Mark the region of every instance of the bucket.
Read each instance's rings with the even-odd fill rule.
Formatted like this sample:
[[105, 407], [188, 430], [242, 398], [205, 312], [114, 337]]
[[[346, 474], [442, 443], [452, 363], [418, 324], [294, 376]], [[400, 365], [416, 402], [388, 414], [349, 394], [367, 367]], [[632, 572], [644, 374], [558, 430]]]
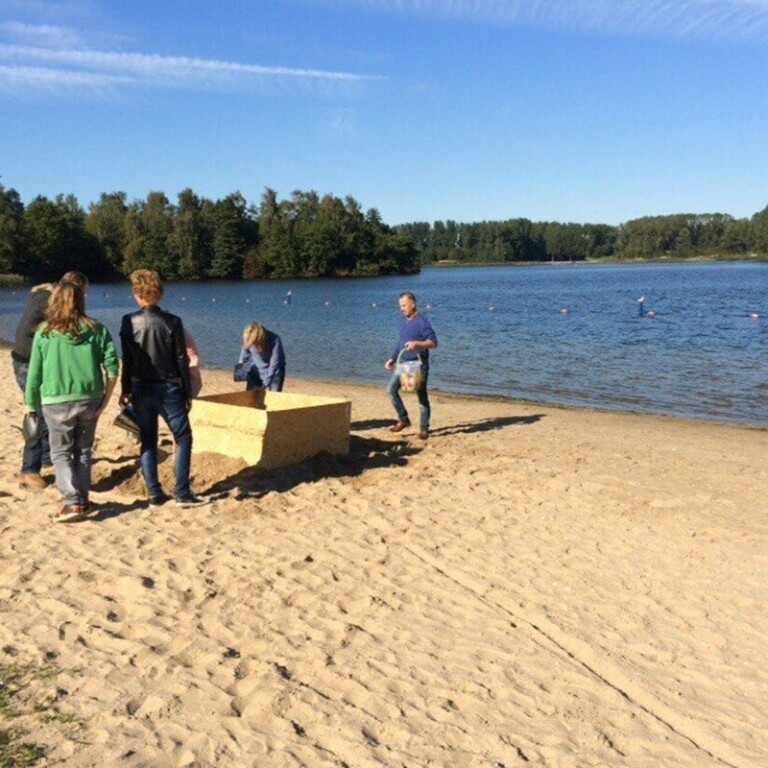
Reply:
[[422, 380], [422, 363], [420, 354], [417, 359], [402, 361], [401, 359], [403, 355], [407, 351], [405, 348], [399, 353], [396, 364], [396, 368], [399, 378], [401, 388], [406, 392], [410, 393], [415, 392], [420, 388]]

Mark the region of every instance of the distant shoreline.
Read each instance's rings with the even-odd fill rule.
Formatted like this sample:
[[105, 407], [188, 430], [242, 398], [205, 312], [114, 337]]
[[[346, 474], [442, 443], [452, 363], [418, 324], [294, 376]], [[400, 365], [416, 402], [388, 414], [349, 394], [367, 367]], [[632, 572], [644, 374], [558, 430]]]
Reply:
[[739, 256], [721, 255], [707, 256], [700, 255], [687, 258], [669, 257], [649, 258], [625, 258], [607, 257], [599, 259], [589, 258], [578, 260], [544, 261], [512, 261], [490, 262], [459, 261], [447, 259], [429, 263], [422, 265], [422, 269], [435, 268], [466, 267], [507, 267], [586, 265], [616, 265], [639, 264], [651, 265], [662, 264], [678, 265], [723, 262], [768, 263], [768, 255], [753, 254], [745, 256]]
[[[698, 255], [687, 258], [671, 257], [645, 258], [636, 257], [630, 258], [607, 257], [603, 258], [589, 258], [577, 260], [507, 261], [491, 262], [463, 261], [448, 259], [422, 264], [420, 269], [461, 267], [465, 268], [478, 267], [514, 267], [584, 265], [623, 265], [634, 264], [655, 265], [662, 264], [677, 265], [724, 262], [742, 263], [768, 263], [768, 254], [753, 254], [736, 256], [723, 254], [721, 255]], [[242, 279], [246, 282], [278, 282], [288, 280], [322, 280], [335, 279], [342, 280], [373, 277], [368, 275], [350, 275], [336, 278], [299, 276], [291, 277]], [[38, 282], [17, 274], [0, 275], [0, 288], [24, 288]], [[92, 281], [94, 285], [102, 283], [109, 284], [126, 280], [125, 276], [103, 281], [96, 280]], [[211, 279], [199, 281], [166, 281], [170, 284], [177, 282], [229, 282], [226, 280]]]

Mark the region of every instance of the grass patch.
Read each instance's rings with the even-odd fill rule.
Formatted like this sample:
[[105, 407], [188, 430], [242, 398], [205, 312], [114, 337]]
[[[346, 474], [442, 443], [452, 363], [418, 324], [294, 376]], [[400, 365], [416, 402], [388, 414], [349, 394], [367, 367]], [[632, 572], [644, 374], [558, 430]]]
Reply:
[[64, 722], [71, 719], [65, 716], [59, 716], [52, 707], [54, 702], [48, 698], [41, 701], [31, 701], [28, 691], [30, 684], [38, 681], [45, 682], [53, 679], [59, 672], [58, 668], [50, 664], [39, 666], [19, 663], [12, 659], [18, 654], [12, 646], [4, 646], [1, 652], [11, 660], [0, 660], [0, 768], [26, 768], [37, 764], [46, 757], [46, 750], [43, 746], [32, 743], [26, 740], [28, 733], [23, 727], [12, 723], [23, 716], [30, 715], [40, 717], [45, 723], [54, 720]]
[[35, 765], [47, 756], [44, 748], [38, 745], [24, 742], [25, 733], [19, 729], [0, 729], [0, 768], [24, 768]]

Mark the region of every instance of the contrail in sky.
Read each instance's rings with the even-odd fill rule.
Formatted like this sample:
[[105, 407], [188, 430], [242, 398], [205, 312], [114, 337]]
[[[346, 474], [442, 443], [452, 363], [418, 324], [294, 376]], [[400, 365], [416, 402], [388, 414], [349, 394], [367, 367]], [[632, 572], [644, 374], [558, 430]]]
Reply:
[[765, 39], [768, 35], [768, 0], [319, 0], [327, 5], [368, 9], [372, 11], [441, 19], [455, 19], [471, 23], [504, 25], [548, 29], [568, 29], [610, 34], [640, 35], [681, 39], [694, 38], [723, 39]]
[[30, 39], [46, 43], [42, 45], [24, 45], [0, 43], [0, 90], [26, 92], [43, 89], [54, 92], [58, 86], [69, 91], [78, 89], [101, 92], [127, 85], [164, 87], [229, 86], [267, 80], [291, 80], [295, 82], [344, 84], [385, 79], [379, 76], [354, 74], [349, 72], [265, 65], [195, 57], [166, 56], [158, 54], [96, 50], [82, 47], [74, 31], [59, 27], [5, 22], [0, 25], [0, 32], [12, 37]]
[[0, 59], [17, 63], [43, 62], [47, 64], [62, 65], [105, 71], [129, 73], [137, 78], [152, 79], [164, 78], [171, 80], [205, 80], [209, 81], [228, 76], [283, 77], [340, 81], [360, 81], [371, 77], [343, 72], [268, 66], [189, 57], [171, 57], [154, 54], [128, 53], [12, 45], [0, 44]]

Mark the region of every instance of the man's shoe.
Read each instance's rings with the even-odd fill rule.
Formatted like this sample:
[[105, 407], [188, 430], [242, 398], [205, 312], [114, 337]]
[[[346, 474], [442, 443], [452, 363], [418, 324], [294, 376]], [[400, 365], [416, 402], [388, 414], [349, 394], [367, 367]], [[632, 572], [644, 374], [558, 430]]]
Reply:
[[198, 497], [191, 493], [183, 496], [176, 496], [175, 501], [176, 505], [182, 508], [186, 508], [200, 506], [206, 503], [205, 500]]
[[401, 420], [391, 427], [389, 431], [394, 433], [398, 433], [402, 431], [406, 428], [411, 426], [410, 421], [406, 420]]
[[59, 523], [74, 522], [82, 519], [87, 511], [84, 505], [73, 504], [75, 505], [65, 505], [54, 517], [54, 522]]
[[161, 493], [154, 496], [150, 496], [148, 501], [150, 506], [154, 507], [158, 507], [163, 505], [170, 500], [171, 497], [166, 494], [161, 492]]
[[423, 430], [419, 432], [418, 437], [420, 439], [424, 441], [428, 440], [429, 436], [429, 431]]
[[38, 489], [46, 489], [49, 483], [38, 473], [21, 473], [19, 476], [19, 486], [23, 488]]

